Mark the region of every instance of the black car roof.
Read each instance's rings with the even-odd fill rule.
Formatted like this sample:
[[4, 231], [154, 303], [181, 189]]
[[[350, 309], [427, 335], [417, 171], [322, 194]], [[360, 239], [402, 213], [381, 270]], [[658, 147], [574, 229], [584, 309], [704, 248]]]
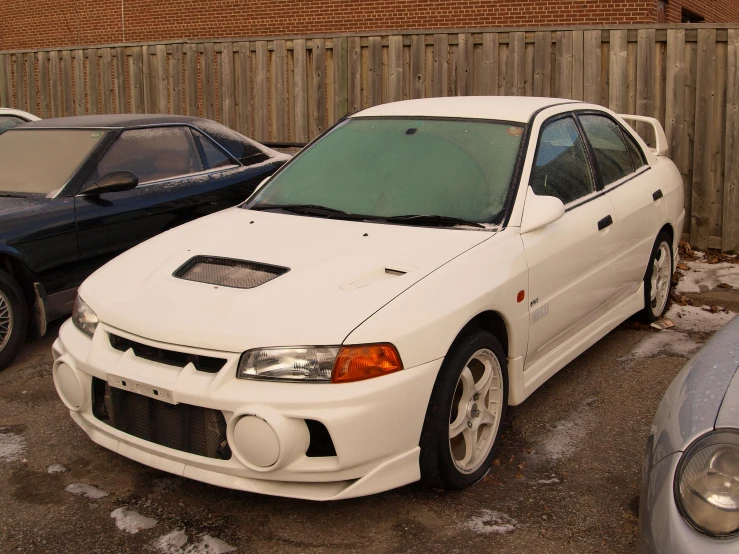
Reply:
[[215, 122], [200, 118], [188, 116], [153, 114], [109, 114], [107, 115], [91, 115], [56, 118], [35, 121], [24, 124], [24, 128], [34, 127], [39, 128], [125, 128], [165, 124], [188, 124], [198, 127], [211, 125]]

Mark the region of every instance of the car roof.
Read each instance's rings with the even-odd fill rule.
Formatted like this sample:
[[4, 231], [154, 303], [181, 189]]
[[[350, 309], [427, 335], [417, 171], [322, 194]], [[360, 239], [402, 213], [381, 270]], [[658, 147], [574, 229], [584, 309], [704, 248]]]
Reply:
[[528, 122], [535, 113], [548, 107], [566, 103], [574, 103], [578, 101], [556, 98], [505, 96], [466, 96], [462, 97], [445, 97], [400, 101], [371, 107], [356, 113], [351, 117], [426, 117], [482, 119], [511, 121], [524, 123]]
[[107, 115], [95, 115], [75, 116], [47, 119], [35, 122], [26, 123], [23, 128], [55, 128], [59, 129], [80, 128], [127, 128], [167, 124], [189, 124], [197, 127], [214, 124], [209, 120], [195, 117], [175, 115], [149, 114], [109, 114]]

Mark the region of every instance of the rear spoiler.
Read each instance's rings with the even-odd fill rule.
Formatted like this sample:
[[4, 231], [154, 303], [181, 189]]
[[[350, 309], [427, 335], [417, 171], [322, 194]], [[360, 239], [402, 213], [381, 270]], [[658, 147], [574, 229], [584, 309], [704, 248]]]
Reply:
[[650, 148], [656, 156], [667, 156], [669, 152], [669, 147], [664, 130], [661, 124], [657, 119], [650, 117], [637, 115], [623, 114], [619, 114], [622, 119], [633, 121], [642, 122], [651, 125], [654, 130], [656, 143], [655, 148]]

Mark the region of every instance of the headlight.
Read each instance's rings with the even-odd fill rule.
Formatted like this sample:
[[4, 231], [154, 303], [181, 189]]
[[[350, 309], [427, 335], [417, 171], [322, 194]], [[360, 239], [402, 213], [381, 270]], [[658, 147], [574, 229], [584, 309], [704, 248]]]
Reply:
[[90, 337], [92, 337], [99, 322], [98, 318], [94, 311], [83, 301], [78, 294], [75, 304], [72, 319], [75, 326], [84, 333]]
[[717, 537], [725, 537], [739, 533], [739, 432], [731, 430], [719, 430], [700, 439], [686, 451], [678, 467], [675, 484], [677, 505], [684, 518], [696, 529], [706, 534]]
[[353, 382], [391, 373], [403, 369], [399, 354], [392, 344], [376, 344], [375, 345], [315, 347], [295, 347], [258, 349], [245, 352], [241, 358], [237, 374], [237, 378], [267, 380], [295, 380], [317, 382]]

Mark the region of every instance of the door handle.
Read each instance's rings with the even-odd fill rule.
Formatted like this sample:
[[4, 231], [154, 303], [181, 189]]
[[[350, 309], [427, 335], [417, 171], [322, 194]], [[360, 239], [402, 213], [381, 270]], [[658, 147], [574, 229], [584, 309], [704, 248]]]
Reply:
[[656, 201], [662, 198], [664, 196], [660, 188], [653, 193], [653, 200]]
[[612, 215], [608, 215], [602, 219], [598, 222], [598, 229], [599, 231], [609, 226], [613, 223]]

